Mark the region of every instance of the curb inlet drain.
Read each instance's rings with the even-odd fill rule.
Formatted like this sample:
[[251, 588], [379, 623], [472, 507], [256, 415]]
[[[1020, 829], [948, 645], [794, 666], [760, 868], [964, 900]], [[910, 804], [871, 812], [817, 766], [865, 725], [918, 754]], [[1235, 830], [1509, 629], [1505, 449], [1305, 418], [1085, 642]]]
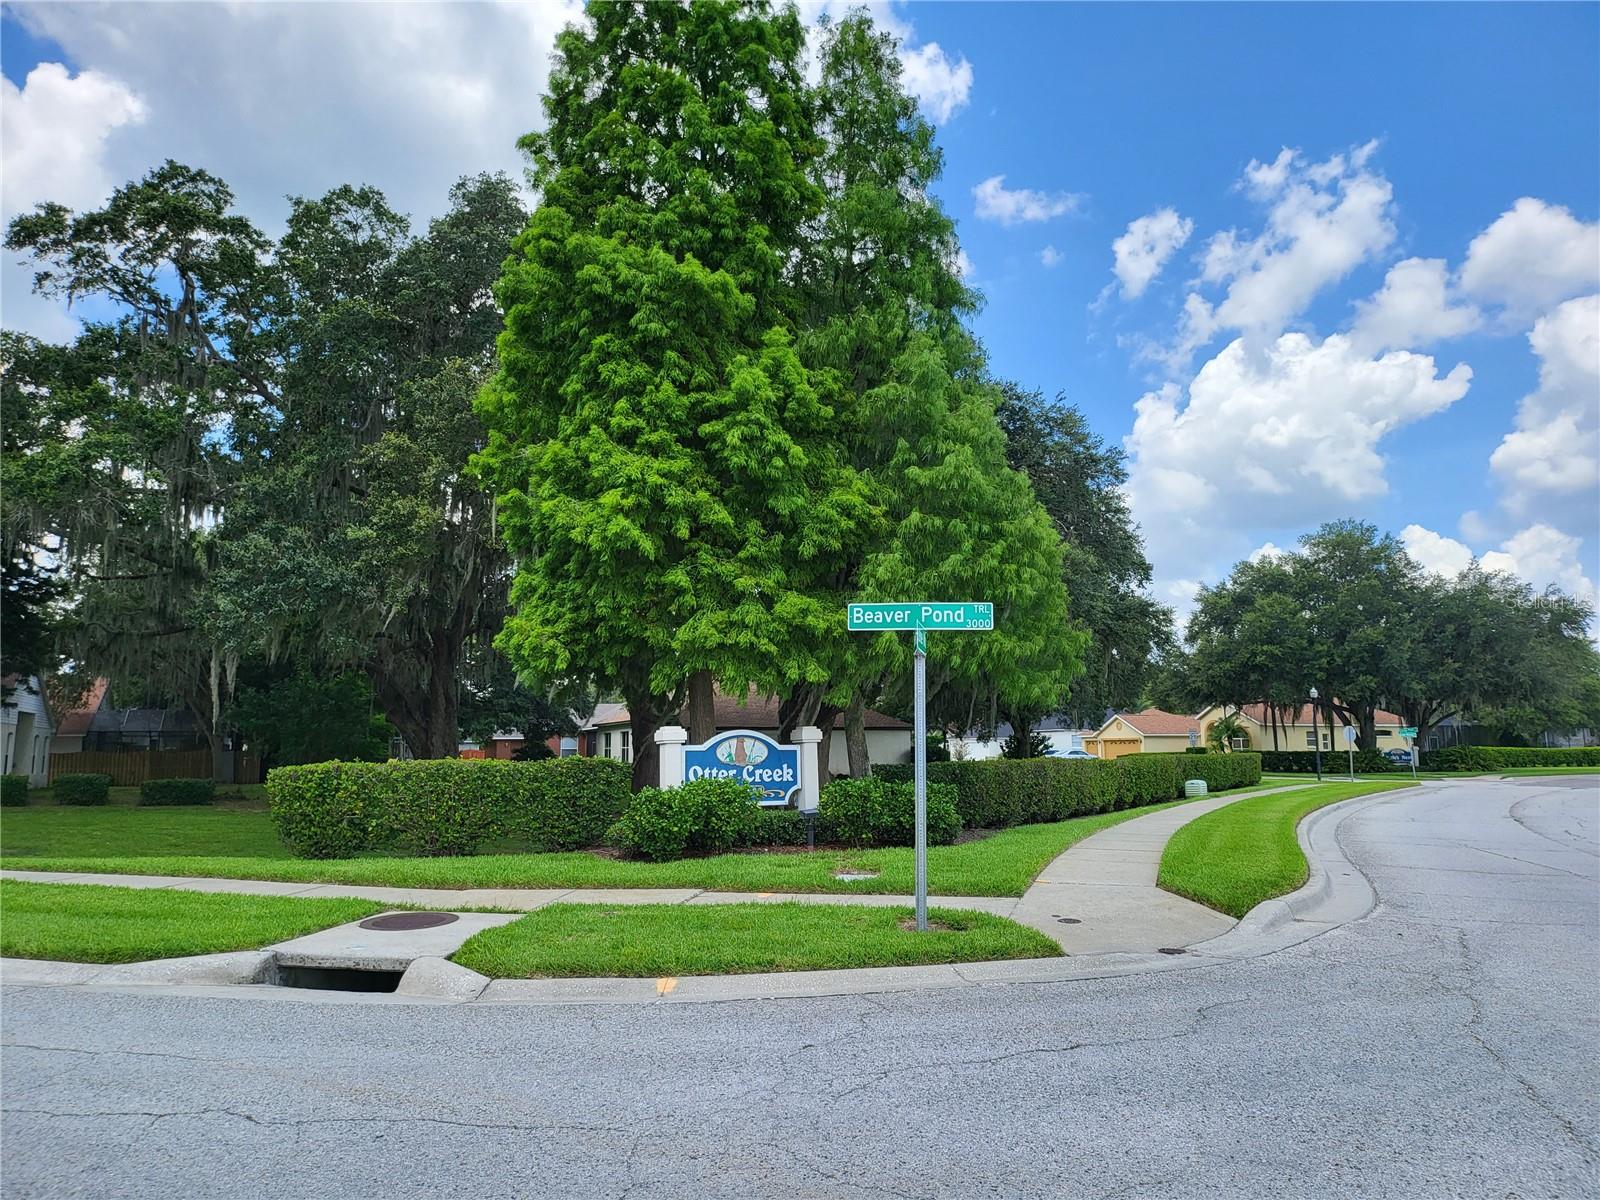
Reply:
[[369, 993], [394, 993], [398, 988], [403, 972], [398, 970], [365, 970], [345, 968], [280, 965], [276, 968], [277, 986], [315, 990]]
[[437, 912], [396, 912], [373, 917], [360, 922], [359, 927], [363, 929], [383, 931], [401, 931], [416, 930], [437, 927], [459, 921], [458, 914]]

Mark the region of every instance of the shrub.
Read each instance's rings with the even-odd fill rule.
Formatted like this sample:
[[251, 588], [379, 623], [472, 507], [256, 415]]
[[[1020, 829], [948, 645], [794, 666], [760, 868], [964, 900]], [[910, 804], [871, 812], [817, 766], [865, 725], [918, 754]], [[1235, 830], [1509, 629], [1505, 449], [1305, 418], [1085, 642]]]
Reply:
[[798, 810], [781, 807], [769, 807], [756, 810], [735, 845], [739, 847], [780, 846], [803, 845], [806, 840], [806, 830], [804, 817]]
[[[1316, 771], [1316, 751], [1268, 751], [1264, 750], [1260, 752], [1263, 770], [1278, 773], [1310, 773]], [[1394, 770], [1394, 765], [1378, 751], [1357, 750], [1354, 755], [1354, 765], [1357, 772], [1378, 773]], [[1321, 752], [1323, 774], [1338, 774], [1347, 770], [1350, 761], [1347, 750], [1342, 747]]]
[[1209, 791], [1221, 791], [1233, 788], [1249, 786], [1259, 783], [1262, 775], [1262, 754], [1255, 752], [1232, 752], [1224, 754], [1211, 753], [1190, 757], [1186, 755], [1180, 759], [1181, 779], [1179, 785], [1190, 779], [1202, 779], [1207, 783]]
[[[1096, 760], [1047, 758], [1023, 760], [998, 759], [928, 764], [929, 781], [951, 784], [956, 790], [956, 810], [965, 828], [1001, 828], [1019, 824], [1049, 822], [1158, 802], [1182, 796], [1184, 780], [1204, 777], [1213, 791], [1259, 782], [1262, 760], [1256, 753], [1192, 756], [1180, 753], [1129, 754], [1112, 760]], [[913, 769], [908, 764], [886, 764], [874, 769], [874, 777], [893, 782], [909, 782]]]
[[276, 768], [268, 772], [266, 784], [270, 813], [280, 838], [297, 856], [318, 859], [349, 857], [367, 848], [370, 842], [367, 812], [371, 791], [372, 773], [367, 764], [333, 762]]
[[215, 782], [210, 778], [146, 780], [141, 786], [138, 803], [142, 806], [183, 805], [207, 805], [213, 802], [215, 795]]
[[18, 774], [8, 774], [0, 777], [0, 806], [24, 806], [28, 804], [29, 781], [27, 776]]
[[732, 779], [702, 778], [671, 789], [649, 788], [640, 791], [607, 833], [607, 839], [626, 852], [658, 862], [678, 858], [693, 852], [721, 853], [738, 845], [759, 818], [758, 790]]
[[[870, 777], [861, 779], [841, 778], [824, 786], [819, 802], [818, 827], [822, 840], [861, 846], [908, 846], [915, 843], [915, 801], [913, 784]], [[927, 833], [929, 845], [953, 843], [962, 826], [956, 807], [956, 789], [948, 783], [930, 783], [927, 790]]]
[[603, 843], [607, 831], [627, 808], [631, 792], [631, 766], [618, 760], [593, 756], [570, 756], [563, 758], [549, 757], [524, 760], [511, 769], [518, 786], [505, 816], [503, 834], [523, 839], [539, 850], [559, 851], [583, 849]]
[[1431, 771], [1492, 771], [1526, 767], [1600, 766], [1600, 747], [1568, 747], [1564, 748], [1456, 746], [1434, 751], [1423, 751], [1420, 768]]
[[103, 774], [80, 773], [59, 775], [53, 780], [52, 789], [57, 805], [92, 806], [108, 803], [111, 776]]
[[570, 757], [526, 762], [454, 759], [310, 764], [273, 769], [267, 779], [269, 806], [280, 836], [300, 857], [347, 857], [368, 849], [387, 848], [423, 855], [471, 855], [484, 840], [511, 836], [542, 850], [572, 850], [597, 844], [627, 804], [630, 770], [624, 763], [599, 758]]

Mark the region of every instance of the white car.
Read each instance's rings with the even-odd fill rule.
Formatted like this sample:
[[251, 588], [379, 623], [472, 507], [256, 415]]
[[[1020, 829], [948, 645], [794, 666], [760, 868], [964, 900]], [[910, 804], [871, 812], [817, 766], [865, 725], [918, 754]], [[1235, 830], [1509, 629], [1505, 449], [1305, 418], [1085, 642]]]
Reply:
[[1060, 755], [1062, 758], [1075, 760], [1094, 759], [1096, 756], [1081, 749], [1074, 749], [1065, 752]]

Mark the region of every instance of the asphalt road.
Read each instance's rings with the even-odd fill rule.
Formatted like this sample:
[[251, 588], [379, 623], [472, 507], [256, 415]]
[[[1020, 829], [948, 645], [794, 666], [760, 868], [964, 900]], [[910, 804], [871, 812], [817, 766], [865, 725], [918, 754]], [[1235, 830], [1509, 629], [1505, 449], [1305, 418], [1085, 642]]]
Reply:
[[3, 994], [3, 1194], [9, 1197], [646, 1197], [1592, 1197], [1600, 1194], [1600, 890], [1600, 791], [1593, 776], [1498, 784], [1462, 783], [1386, 799], [1344, 823], [1343, 842], [1382, 897], [1373, 916], [1277, 955], [1204, 969], [1052, 985], [726, 1005], [481, 1008], [307, 1005], [16, 988]]

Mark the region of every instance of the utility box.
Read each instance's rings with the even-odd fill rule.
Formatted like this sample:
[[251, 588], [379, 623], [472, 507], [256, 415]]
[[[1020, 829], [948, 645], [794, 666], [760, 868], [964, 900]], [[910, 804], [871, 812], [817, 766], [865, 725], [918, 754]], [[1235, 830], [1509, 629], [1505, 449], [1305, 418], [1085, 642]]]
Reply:
[[1185, 782], [1185, 796], [1190, 798], [1208, 795], [1208, 787], [1205, 780], [1197, 779], [1192, 779]]

